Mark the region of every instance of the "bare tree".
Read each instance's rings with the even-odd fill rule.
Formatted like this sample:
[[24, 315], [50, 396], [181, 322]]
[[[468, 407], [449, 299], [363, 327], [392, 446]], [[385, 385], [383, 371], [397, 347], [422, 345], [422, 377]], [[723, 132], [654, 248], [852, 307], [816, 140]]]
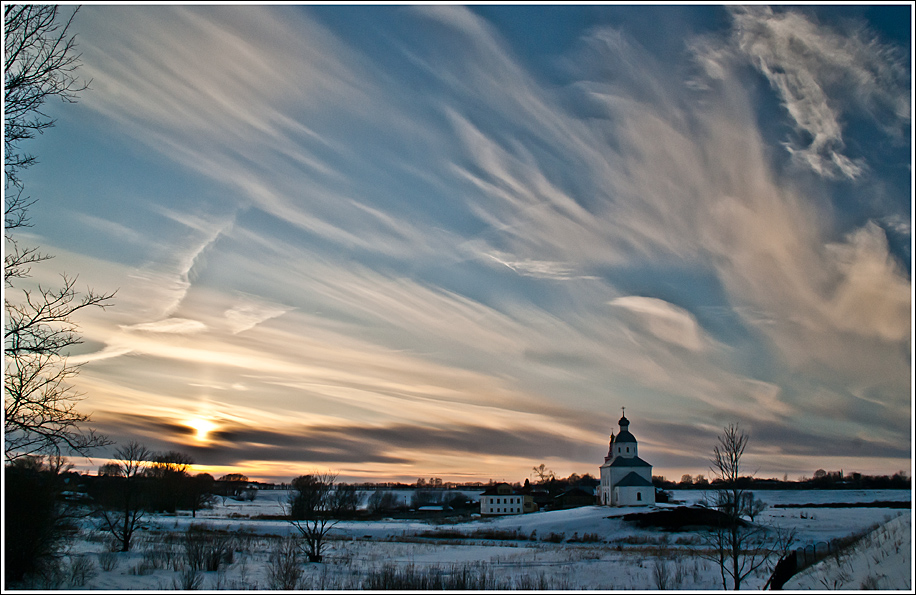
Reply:
[[[750, 437], [736, 424], [730, 424], [718, 438], [718, 443], [714, 448], [713, 456], [710, 460], [714, 483], [718, 485], [712, 504], [719, 512], [719, 523], [711, 528], [707, 536], [707, 556], [719, 565], [723, 589], [727, 588], [727, 577], [731, 578], [733, 590], [739, 590], [743, 581], [768, 563], [774, 551], [773, 538], [768, 528], [753, 523], [753, 519], [762, 509], [751, 493], [741, 487], [741, 460]], [[778, 542], [782, 536], [777, 535]]]
[[540, 483], [548, 482], [555, 479], [555, 473], [551, 470], [542, 462], [540, 465], [532, 468], [533, 472], [533, 475], [537, 476]]
[[287, 510], [290, 521], [297, 529], [306, 542], [306, 553], [310, 562], [321, 562], [327, 534], [331, 531], [338, 521], [334, 516], [335, 499], [333, 495], [337, 474], [316, 472], [312, 474], [296, 477], [292, 482], [293, 491], [290, 495]]
[[83, 426], [91, 417], [76, 410], [76, 404], [83, 398], [67, 382], [78, 373], [80, 366], [68, 364], [66, 356], [67, 349], [82, 342], [70, 317], [78, 310], [91, 306], [106, 307], [113, 294], [102, 295], [91, 292], [79, 299], [74, 288], [76, 278], [63, 276], [63, 286], [57, 289], [38, 288], [37, 292], [23, 290], [21, 303], [12, 302], [9, 291], [5, 300], [6, 322], [4, 330], [6, 369], [4, 379], [5, 394], [4, 407], [5, 453], [7, 460], [42, 452], [58, 455], [64, 448], [86, 456], [89, 449], [110, 443], [102, 436]]
[[105, 504], [100, 511], [102, 522], [102, 529], [110, 533], [118, 543], [122, 552], [130, 551], [133, 535], [143, 520], [145, 512], [138, 482], [147, 464], [153, 457], [153, 453], [146, 447], [132, 440], [125, 446], [115, 450], [115, 462], [118, 466], [118, 475], [113, 478], [117, 483], [113, 501]]
[[75, 37], [67, 33], [78, 10], [74, 10], [62, 25], [58, 19], [59, 7], [54, 5], [29, 4], [21, 5], [10, 4], [4, 7], [5, 55], [4, 65], [5, 83], [5, 163], [7, 182], [22, 187], [16, 172], [35, 163], [35, 156], [18, 153], [18, 146], [21, 141], [33, 138], [55, 123], [42, 110], [42, 104], [48, 99], [55, 96], [66, 102], [75, 102], [78, 93], [88, 88], [88, 83], [81, 82], [74, 74], [80, 63], [80, 55], [75, 53]]
[[35, 156], [19, 152], [20, 143], [41, 133], [55, 122], [42, 111], [44, 101], [55, 96], [71, 103], [88, 85], [79, 82], [74, 73], [79, 64], [79, 55], [74, 54], [75, 38], [67, 33], [76, 11], [62, 24], [58, 21], [59, 7], [51, 5], [10, 5], [4, 6], [5, 28], [5, 103], [4, 108], [5, 188], [7, 192], [4, 208], [6, 254], [4, 258], [5, 309], [6, 319], [4, 329], [5, 378], [4, 416], [5, 454], [7, 461], [37, 453], [59, 454], [66, 449], [86, 456], [88, 449], [110, 443], [105, 438], [83, 428], [90, 417], [75, 410], [75, 405], [83, 397], [69, 387], [68, 380], [78, 373], [79, 366], [67, 364], [66, 354], [69, 348], [81, 342], [72, 316], [83, 308], [108, 306], [113, 295], [89, 291], [81, 296], [76, 290], [77, 277], [63, 274], [60, 288], [16, 289], [16, 283], [30, 277], [31, 266], [51, 258], [34, 247], [21, 247], [14, 234], [18, 230], [30, 226], [28, 209], [34, 202], [24, 195], [19, 172], [35, 163]]
[[397, 498], [394, 493], [387, 491], [382, 491], [376, 490], [369, 497], [367, 505], [368, 511], [373, 514], [380, 514], [394, 510], [398, 504]]
[[346, 517], [352, 516], [356, 510], [359, 500], [359, 494], [355, 485], [343, 483], [337, 483], [331, 495], [330, 509], [334, 517], [338, 519]]

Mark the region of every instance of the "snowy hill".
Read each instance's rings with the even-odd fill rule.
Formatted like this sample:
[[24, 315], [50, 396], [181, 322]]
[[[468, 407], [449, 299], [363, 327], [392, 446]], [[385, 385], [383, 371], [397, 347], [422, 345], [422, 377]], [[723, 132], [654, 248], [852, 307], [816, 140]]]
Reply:
[[828, 558], [796, 575], [783, 586], [785, 590], [861, 589], [896, 590], [911, 591], [913, 583], [911, 515], [902, 515], [880, 526], [844, 552]]

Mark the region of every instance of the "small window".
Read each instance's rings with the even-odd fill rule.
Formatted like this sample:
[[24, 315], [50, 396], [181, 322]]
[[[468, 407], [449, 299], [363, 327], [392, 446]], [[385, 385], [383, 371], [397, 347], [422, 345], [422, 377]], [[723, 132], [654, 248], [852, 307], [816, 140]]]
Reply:
[[641, 501], [642, 499], [642, 494], [639, 492], [637, 492], [637, 501]]
[[628, 453], [629, 451], [629, 447], [626, 447], [626, 452]]

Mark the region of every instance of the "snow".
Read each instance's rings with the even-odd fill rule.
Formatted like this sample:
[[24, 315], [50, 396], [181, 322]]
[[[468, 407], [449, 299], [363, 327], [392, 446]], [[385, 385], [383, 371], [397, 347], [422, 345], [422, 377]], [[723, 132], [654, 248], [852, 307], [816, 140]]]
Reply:
[[907, 514], [893, 519], [874, 530], [847, 551], [828, 558], [794, 576], [783, 586], [787, 590], [859, 589], [900, 590], [910, 591], [912, 587], [912, 531], [911, 516]]
[[[722, 588], [716, 564], [697, 556], [691, 548], [700, 543], [698, 534], [641, 529], [621, 519], [627, 513], [648, 511], [648, 507], [615, 508], [591, 506], [572, 509], [453, 522], [392, 519], [373, 521], [341, 521], [333, 528], [323, 564], [303, 564], [305, 588], [358, 589], [366, 573], [388, 564], [419, 569], [447, 568], [455, 564], [477, 564], [490, 570], [501, 586], [516, 588], [587, 589], [591, 590], [656, 589], [666, 575], [668, 588], [706, 590]], [[267, 567], [271, 552], [281, 536], [298, 534], [293, 526], [282, 520], [256, 517], [281, 515], [287, 492], [262, 490], [254, 501], [223, 500], [193, 518], [188, 514], [149, 516], [133, 552], [108, 554], [104, 534], [86, 530], [70, 552], [71, 560], [83, 555], [93, 570], [78, 587], [96, 590], [143, 590], [170, 589], [180, 586], [182, 553], [181, 536], [192, 524], [239, 535], [233, 559], [218, 572], [200, 572], [202, 589], [268, 589]], [[905, 490], [840, 491], [759, 491], [754, 494], [771, 506], [758, 516], [758, 522], [797, 528], [799, 547], [867, 531], [881, 524], [870, 544], [843, 559], [843, 572], [837, 573], [826, 560], [797, 577], [798, 584], [787, 589], [824, 589], [823, 581], [845, 578], [846, 588], [858, 588], [865, 580], [878, 581], [878, 588], [908, 588], [911, 584], [911, 511], [907, 509], [873, 508], [774, 508], [778, 504], [812, 504], [838, 502], [910, 501], [911, 493]], [[676, 490], [671, 494], [676, 501], [694, 503], [703, 500], [702, 491]], [[744, 588], [761, 589], [770, 573], [765, 570], [745, 581]], [[116, 560], [117, 566], [109, 571], [100, 567], [102, 556]], [[164, 555], [177, 560], [171, 568], [160, 561]], [[517, 539], [494, 539], [507, 536], [514, 531]], [[455, 532], [469, 537], [457, 540]]]

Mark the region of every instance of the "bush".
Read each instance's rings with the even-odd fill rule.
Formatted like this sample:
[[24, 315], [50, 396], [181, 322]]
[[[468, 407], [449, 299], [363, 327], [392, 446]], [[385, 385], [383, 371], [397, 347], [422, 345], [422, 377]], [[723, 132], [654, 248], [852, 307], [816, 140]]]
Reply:
[[67, 569], [68, 579], [68, 584], [71, 588], [78, 587], [84, 587], [89, 580], [94, 577], [97, 573], [95, 566], [92, 561], [88, 556], [76, 556], [71, 558], [70, 563]]
[[197, 570], [186, 568], [179, 573], [178, 577], [173, 579], [173, 588], [176, 590], [198, 590], [202, 585], [203, 577]]
[[600, 536], [596, 533], [585, 533], [580, 537], [577, 533], [567, 541], [571, 543], [595, 543], [603, 541]]
[[294, 537], [289, 536], [280, 540], [270, 554], [267, 567], [267, 587], [271, 590], [296, 590], [301, 588], [301, 582], [303, 571], [299, 545]]
[[117, 567], [118, 563], [118, 558], [116, 554], [112, 552], [103, 552], [98, 555], [100, 569], [101, 568], [104, 571], [109, 572], [113, 570]]
[[187, 565], [190, 570], [197, 571], [217, 571], [222, 563], [231, 563], [234, 557], [233, 537], [227, 533], [219, 532], [211, 532], [196, 525], [190, 525], [184, 536], [184, 547]]
[[[443, 568], [436, 566], [425, 569], [418, 569], [412, 564], [402, 567], [392, 564], [386, 564], [380, 568], [370, 571], [364, 580], [361, 589], [369, 590], [493, 590], [500, 587], [488, 566], [478, 564], [458, 564]], [[502, 587], [508, 588], [507, 584]]]

